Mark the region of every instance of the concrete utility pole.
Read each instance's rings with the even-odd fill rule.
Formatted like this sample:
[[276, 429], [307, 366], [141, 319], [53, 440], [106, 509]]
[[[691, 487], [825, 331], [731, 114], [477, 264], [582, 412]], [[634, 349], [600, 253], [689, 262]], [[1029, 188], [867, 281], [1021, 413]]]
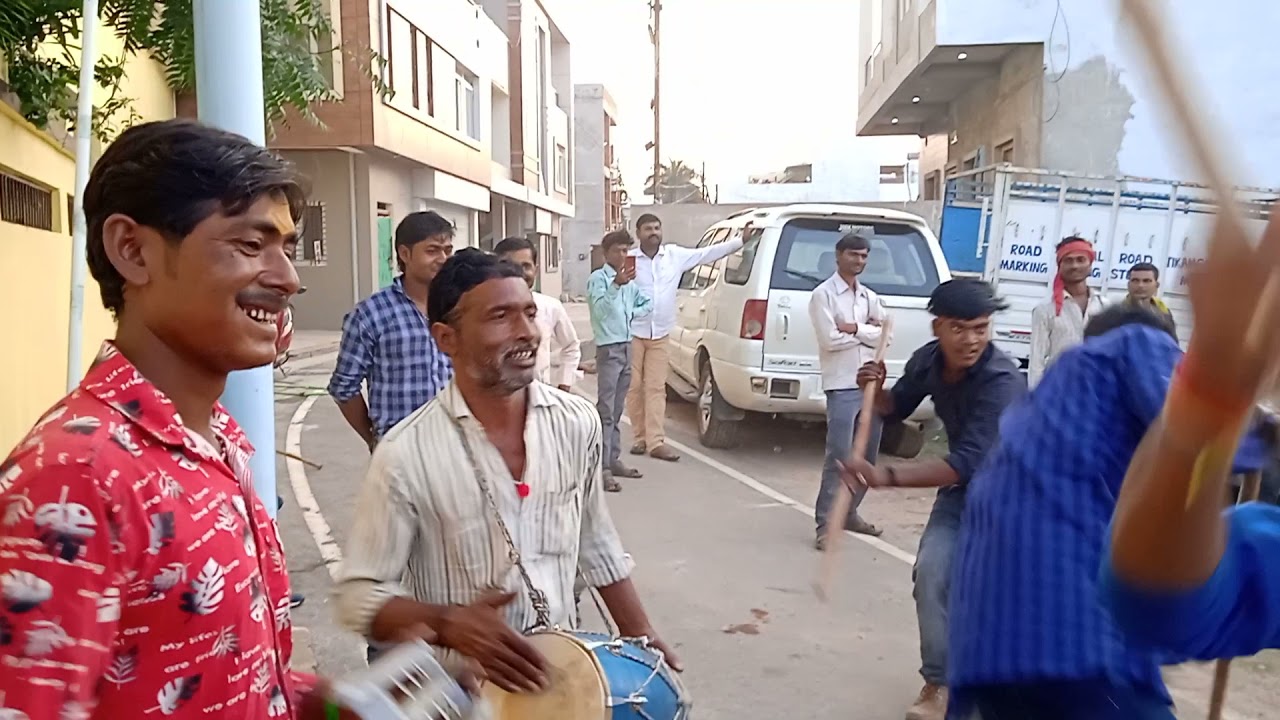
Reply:
[[[193, 0], [197, 98], [199, 119], [206, 124], [239, 134], [262, 146], [266, 144], [260, 9], [258, 0]], [[228, 379], [222, 403], [243, 429], [255, 449], [251, 469], [259, 497], [272, 517], [276, 516], [275, 433], [273, 370], [269, 364], [264, 367], [233, 373]]]
[[653, 112], [653, 160], [654, 204], [659, 204], [661, 200], [661, 191], [664, 184], [661, 172], [660, 121], [660, 26], [661, 0], [651, 0], [652, 19], [651, 36], [654, 47], [654, 91], [652, 104]]
[[91, 169], [93, 95], [95, 87], [94, 70], [98, 57], [96, 46], [99, 18], [99, 0], [85, 0], [82, 7], [82, 49], [79, 76], [75, 145], [75, 198], [72, 222], [73, 234], [68, 333], [66, 386], [69, 393], [80, 384], [83, 364], [83, 328], [84, 298], [87, 270], [87, 228], [83, 208], [83, 197]]

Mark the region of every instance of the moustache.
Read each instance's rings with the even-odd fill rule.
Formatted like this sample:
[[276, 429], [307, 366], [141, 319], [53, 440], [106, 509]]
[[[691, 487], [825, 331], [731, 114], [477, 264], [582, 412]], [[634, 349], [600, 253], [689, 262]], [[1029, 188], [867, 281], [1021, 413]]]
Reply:
[[238, 305], [245, 307], [253, 307], [277, 313], [285, 311], [288, 307], [290, 295], [282, 293], [259, 289], [246, 289], [237, 294], [235, 299]]

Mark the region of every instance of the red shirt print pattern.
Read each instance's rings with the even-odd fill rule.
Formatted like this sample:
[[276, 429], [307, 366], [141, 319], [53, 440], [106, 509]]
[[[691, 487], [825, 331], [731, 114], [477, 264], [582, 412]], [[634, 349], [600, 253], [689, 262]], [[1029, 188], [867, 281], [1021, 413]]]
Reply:
[[47, 414], [0, 467], [0, 717], [8, 720], [237, 717], [251, 720], [294, 717], [297, 693], [315, 682], [287, 671], [292, 649], [288, 578], [276, 525], [254, 493], [248, 467], [252, 449], [236, 424], [219, 406], [211, 420], [224, 452], [184, 426], [171, 403], [108, 343], [80, 387]]

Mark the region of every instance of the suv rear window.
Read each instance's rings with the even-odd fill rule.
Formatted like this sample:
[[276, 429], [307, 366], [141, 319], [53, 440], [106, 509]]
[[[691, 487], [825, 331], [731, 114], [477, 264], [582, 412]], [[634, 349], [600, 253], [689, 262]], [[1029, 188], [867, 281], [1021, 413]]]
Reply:
[[853, 230], [866, 229], [871, 231], [870, 241], [871, 247], [867, 267], [859, 279], [876, 292], [885, 295], [928, 297], [939, 283], [938, 273], [927, 240], [919, 231], [910, 225], [889, 222], [879, 223], [858, 222], [827, 218], [799, 218], [787, 222], [782, 231], [772, 273], [771, 288], [781, 290], [811, 291], [836, 272], [835, 245], [841, 236]]

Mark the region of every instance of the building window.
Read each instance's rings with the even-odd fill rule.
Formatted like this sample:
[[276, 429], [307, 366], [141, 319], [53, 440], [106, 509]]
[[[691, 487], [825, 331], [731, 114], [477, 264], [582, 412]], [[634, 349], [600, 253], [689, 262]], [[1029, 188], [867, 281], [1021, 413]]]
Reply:
[[925, 176], [924, 183], [922, 190], [923, 200], [940, 200], [940, 171], [933, 171]]
[[432, 56], [434, 45], [426, 34], [393, 9], [388, 8], [388, 42], [387, 53], [388, 83], [393, 93], [392, 104], [404, 110], [420, 110], [431, 116], [435, 112]]
[[480, 140], [479, 105], [476, 89], [479, 79], [459, 64], [455, 81], [455, 110], [456, 129], [471, 139]]
[[545, 270], [549, 272], [558, 272], [561, 261], [561, 254], [560, 239], [556, 236], [546, 236], [546, 241], [545, 252], [543, 253]]
[[11, 223], [42, 230], [51, 231], [54, 226], [54, 192], [38, 186], [12, 175], [0, 171], [0, 221]]
[[889, 185], [904, 184], [906, 181], [906, 165], [882, 165], [880, 168], [880, 185]]
[[995, 147], [996, 162], [1000, 163], [1014, 163], [1014, 140], [1011, 139]]
[[305, 206], [300, 225], [300, 239], [294, 254], [294, 260], [296, 264], [314, 265], [326, 265], [326, 239], [327, 233], [325, 203], [312, 203]]
[[566, 190], [568, 186], [568, 177], [569, 173], [566, 147], [558, 142], [555, 147], [555, 159], [554, 176], [556, 189], [561, 190]]

